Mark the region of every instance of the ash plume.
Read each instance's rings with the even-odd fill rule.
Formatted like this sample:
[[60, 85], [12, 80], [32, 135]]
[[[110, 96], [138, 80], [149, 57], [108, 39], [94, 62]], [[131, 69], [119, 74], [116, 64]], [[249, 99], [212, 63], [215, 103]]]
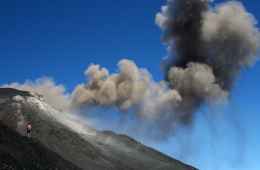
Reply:
[[259, 49], [259, 45], [260, 37], [259, 30], [256, 26], [257, 22], [252, 14], [248, 13], [241, 3], [236, 1], [232, 1], [222, 4], [221, 4], [211, 11], [207, 11], [204, 15], [204, 19], [202, 28], [202, 35], [204, 46], [204, 50], [206, 55], [205, 59], [205, 63], [211, 66], [217, 78], [218, 83], [225, 89], [230, 90], [237, 75], [241, 69], [246, 68], [254, 64], [258, 56]]
[[202, 33], [203, 13], [208, 10], [208, 0], [167, 0], [167, 5], [163, 6], [161, 10], [156, 16], [155, 20], [157, 25], [162, 29], [163, 32], [162, 41], [168, 45], [168, 49], [171, 57], [175, 56], [175, 59], [171, 58], [164, 62], [165, 70], [165, 78], [168, 79], [168, 72], [172, 66], [185, 68], [189, 62], [202, 62], [202, 52], [203, 54], [202, 45]]
[[[140, 68], [133, 61], [125, 59], [118, 62], [118, 71], [114, 73], [110, 73], [108, 69], [96, 64], [92, 64], [85, 70], [86, 82], [77, 85], [71, 94], [66, 93], [65, 88], [61, 85], [57, 85], [50, 79], [41, 79], [34, 82], [27, 82], [24, 84], [15, 83], [6, 86], [13, 87], [24, 90], [28, 90], [42, 94], [48, 103], [61, 110], [65, 110], [80, 111], [92, 107], [115, 107], [126, 115], [132, 115], [143, 124], [148, 123], [149, 130], [158, 132], [159, 136], [168, 137], [174, 133], [175, 128], [178, 124], [189, 125], [193, 122], [194, 115], [201, 106], [221, 103], [227, 101], [230, 92], [233, 84], [240, 70], [253, 65], [257, 58], [260, 36], [256, 20], [244, 7], [240, 2], [232, 1], [213, 6], [212, 7], [209, 0], [167, 0], [166, 4], [156, 16], [156, 24], [160, 27], [163, 32], [162, 41], [167, 45], [168, 51], [168, 57], [163, 62], [165, 79], [159, 82], [154, 81], [153, 77], [146, 69]], [[151, 125], [154, 129], [150, 129]]]
[[78, 85], [74, 91], [72, 95], [72, 106], [76, 108], [82, 107], [99, 106], [109, 107], [112, 106], [116, 106], [122, 111], [127, 111], [131, 109], [134, 109], [138, 116], [149, 118], [154, 118], [162, 116], [160, 114], [163, 109], [166, 110], [172, 111], [177, 104], [182, 100], [180, 94], [175, 89], [171, 89], [167, 87], [166, 83], [162, 81], [159, 83], [155, 82], [147, 70], [139, 68], [132, 60], [123, 59], [118, 63], [119, 73], [110, 74], [106, 68], [103, 68], [98, 65], [90, 65], [85, 72], [88, 81], [84, 84]]
[[169, 70], [168, 76], [170, 83], [181, 95], [183, 99], [176, 109], [181, 116], [181, 120], [185, 123], [189, 123], [193, 118], [193, 114], [200, 105], [204, 102], [208, 104], [212, 104], [223, 103], [227, 100], [228, 92], [224, 90], [216, 83], [216, 79], [214, 75], [211, 67], [205, 64], [197, 63], [188, 63], [187, 68], [173, 67]]
[[163, 66], [165, 73], [165, 77], [172, 87], [178, 90], [183, 99], [182, 103], [178, 109], [184, 115], [184, 121], [191, 120], [194, 112], [211, 97], [215, 98], [219, 96], [221, 100], [231, 89], [234, 81], [240, 70], [253, 64], [256, 59], [259, 46], [259, 32], [255, 18], [249, 13], [246, 10], [240, 2], [230, 1], [211, 8], [208, 0], [168, 0], [167, 5], [162, 7], [162, 11], [156, 15], [156, 23], [163, 31], [163, 42], [167, 44], [169, 55], [167, 59], [163, 61]]
[[156, 22], [163, 31], [163, 41], [168, 47], [169, 57], [163, 62], [165, 70], [165, 80], [158, 83], [153, 80], [152, 76], [144, 69], [138, 68], [134, 62], [127, 60], [120, 61], [118, 65], [119, 72], [111, 75], [106, 68], [102, 68], [98, 65], [91, 65], [84, 74], [87, 76], [87, 82], [77, 87], [72, 96], [73, 105], [79, 107], [92, 105], [101, 106], [115, 106], [124, 111], [132, 110], [136, 113], [137, 117], [144, 116], [150, 118], [155, 121], [164, 133], [164, 129], [171, 129], [177, 123], [191, 124], [194, 114], [203, 104], [221, 103], [227, 101], [233, 82], [240, 70], [253, 64], [256, 59], [259, 45], [259, 31], [256, 26], [256, 22], [253, 16], [247, 12], [241, 3], [232, 1], [211, 7], [209, 1], [205, 0], [168, 0], [166, 6], [163, 6], [161, 11], [156, 16]]

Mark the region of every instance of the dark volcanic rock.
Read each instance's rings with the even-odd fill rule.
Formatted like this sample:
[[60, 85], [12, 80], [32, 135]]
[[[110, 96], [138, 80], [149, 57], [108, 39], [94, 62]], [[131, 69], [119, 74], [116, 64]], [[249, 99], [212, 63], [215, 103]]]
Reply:
[[0, 97], [12, 97], [17, 95], [24, 96], [32, 96], [32, 94], [30, 92], [24, 91], [19, 90], [11, 88], [0, 88]]
[[[0, 170], [6, 170], [13, 169], [22, 170], [28, 168], [24, 170], [75, 170], [79, 169], [88, 170], [194, 170], [196, 169], [161, 153], [151, 148], [145, 146], [139, 142], [125, 135], [119, 135], [110, 131], [99, 132], [89, 127], [73, 117], [72, 115], [59, 112], [44, 102], [43, 96], [13, 89], [0, 89]], [[24, 137], [25, 125], [29, 120], [33, 127], [32, 138], [28, 139]]]
[[17, 133], [11, 130], [5, 126], [0, 122], [0, 169], [3, 170], [81, 170], [70, 162], [65, 160], [57, 154], [51, 151], [38, 142], [31, 140], [26, 137], [22, 137]]

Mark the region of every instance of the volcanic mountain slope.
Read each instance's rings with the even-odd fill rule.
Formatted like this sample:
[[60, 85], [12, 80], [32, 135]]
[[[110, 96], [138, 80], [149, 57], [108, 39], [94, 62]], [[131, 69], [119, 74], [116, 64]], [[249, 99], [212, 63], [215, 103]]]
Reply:
[[[0, 88], [0, 158], [5, 158], [5, 162], [0, 164], [1, 167], [9, 165], [21, 169], [42, 169], [34, 167], [37, 166], [47, 170], [58, 169], [70, 169], [99, 170], [195, 170], [195, 169], [145, 146], [138, 142], [124, 135], [118, 135], [110, 131], [97, 131], [89, 127], [78, 119], [69, 114], [59, 112], [55, 109], [44, 102], [43, 98], [39, 95], [28, 92], [7, 88]], [[25, 138], [26, 124], [29, 120], [32, 124], [33, 128], [32, 139]]]
[[37, 141], [33, 141], [24, 137], [13, 131], [9, 128], [0, 123], [0, 169], [3, 170], [25, 170], [23, 169], [30, 170], [80, 170], [80, 169], [68, 161], [65, 160], [61, 157], [55, 153], [47, 149], [39, 143]]

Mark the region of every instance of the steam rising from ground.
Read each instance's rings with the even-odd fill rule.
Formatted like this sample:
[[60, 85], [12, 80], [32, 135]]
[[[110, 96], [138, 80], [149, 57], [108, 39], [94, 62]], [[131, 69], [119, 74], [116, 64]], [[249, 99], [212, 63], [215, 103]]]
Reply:
[[71, 94], [67, 95], [63, 86], [57, 85], [50, 79], [40, 79], [35, 82], [27, 82], [24, 84], [15, 83], [8, 86], [24, 90], [28, 90], [42, 94], [47, 102], [56, 108], [64, 110], [79, 110], [91, 107], [116, 107], [121, 111], [126, 113], [133, 114], [135, 118], [144, 122], [148, 121], [154, 123], [161, 135], [167, 136], [172, 135], [177, 124], [189, 125], [193, 121], [194, 113], [204, 104], [211, 104], [220, 103], [227, 100], [233, 83], [241, 69], [251, 66], [255, 62], [259, 46], [260, 33], [257, 27], [255, 18], [249, 13], [245, 9], [241, 3], [232, 1], [211, 8], [207, 0], [167, 0], [167, 4], [162, 9], [156, 16], [156, 22], [163, 32], [163, 41], [168, 47], [168, 58], [163, 63], [165, 74], [165, 80], [159, 82], [155, 82], [150, 74], [146, 69], [140, 68], [132, 61], [124, 59], [118, 63], [118, 72], [114, 73], [110, 73], [107, 69], [95, 64], [90, 65], [85, 72], [86, 82], [77, 86]]
[[14, 83], [3, 85], [3, 87], [7, 87], [16, 88], [16, 89], [28, 91], [42, 95], [43, 95], [44, 98], [46, 102], [55, 108], [59, 110], [68, 110], [70, 105], [69, 94], [66, 93], [65, 90], [66, 91], [63, 85], [57, 85], [51, 78], [43, 77], [45, 78], [40, 78], [35, 81], [29, 81], [29, 80], [22, 84], [18, 83]]

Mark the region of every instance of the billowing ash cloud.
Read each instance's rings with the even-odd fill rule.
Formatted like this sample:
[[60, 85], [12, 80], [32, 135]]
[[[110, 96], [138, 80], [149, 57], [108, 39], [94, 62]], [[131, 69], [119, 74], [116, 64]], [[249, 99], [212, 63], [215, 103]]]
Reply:
[[178, 108], [185, 116], [183, 117], [188, 120], [192, 118], [192, 114], [206, 101], [220, 97], [227, 96], [228, 92], [232, 87], [233, 82], [240, 70], [249, 66], [256, 60], [259, 44], [259, 31], [256, 26], [256, 22], [253, 16], [247, 12], [241, 3], [232, 1], [219, 5], [214, 8], [210, 7], [207, 0], [168, 0], [167, 5], [162, 7], [162, 11], [156, 15], [156, 22], [163, 31], [163, 41], [167, 44], [169, 52], [169, 57], [162, 63], [165, 70], [165, 77], [170, 83], [173, 88], [177, 89], [183, 99], [182, 105]]
[[232, 86], [233, 81], [241, 69], [251, 65], [256, 59], [259, 38], [259, 34], [254, 17], [245, 10], [241, 3], [237, 2], [233, 2], [224, 3], [214, 8], [209, 7], [209, 2], [206, 0], [168, 0], [167, 5], [162, 7], [162, 11], [156, 15], [156, 22], [163, 31], [163, 41], [168, 45], [169, 53], [169, 57], [164, 62], [166, 80], [159, 83], [154, 82], [152, 78], [146, 70], [138, 68], [134, 62], [127, 60], [120, 61], [118, 65], [119, 69], [119, 73], [113, 74], [109, 74], [108, 70], [97, 65], [91, 65], [85, 73], [88, 81], [84, 84], [78, 86], [73, 95], [73, 105], [83, 107], [96, 105], [99, 106], [116, 106], [124, 111], [133, 110], [139, 115], [155, 118], [157, 124], [172, 124], [172, 122], [190, 123], [193, 118], [193, 114], [202, 104], [209, 103], [216, 103], [225, 101]]
[[178, 112], [182, 114], [182, 121], [189, 123], [193, 117], [192, 116], [193, 112], [195, 112], [198, 107], [204, 102], [208, 104], [215, 103], [222, 103], [226, 101], [228, 96], [228, 92], [224, 90], [216, 83], [216, 79], [214, 75], [211, 67], [205, 64], [197, 63], [188, 63], [187, 68], [173, 67], [169, 70], [168, 77], [170, 83], [181, 95], [183, 99], [179, 106], [176, 108]]
[[132, 114], [143, 123], [153, 124], [160, 135], [168, 136], [173, 133], [175, 126], [180, 123], [186, 125], [191, 123], [195, 112], [204, 104], [208, 104], [225, 102], [232, 87], [233, 82], [241, 69], [246, 68], [254, 63], [258, 52], [260, 35], [257, 27], [255, 18], [249, 13], [246, 10], [241, 3], [233, 1], [221, 4], [215, 7], [211, 7], [208, 0], [167, 0], [167, 3], [156, 16], [156, 22], [163, 32], [163, 41], [168, 47], [168, 58], [163, 63], [165, 74], [165, 80], [159, 82], [155, 82], [147, 70], [140, 68], [132, 61], [124, 59], [118, 63], [118, 72], [110, 74], [107, 69], [97, 65], [90, 65], [85, 72], [86, 82], [77, 86], [70, 96], [66, 94], [63, 86], [58, 86], [49, 79], [38, 80], [34, 83], [30, 82], [23, 84], [11, 84], [10, 86], [25, 90], [31, 90], [43, 94], [47, 102], [57, 108], [62, 110], [70, 108], [77, 110], [92, 107], [116, 107], [120, 110]]
[[217, 78], [218, 83], [225, 89], [229, 90], [232, 86], [234, 80], [236, 76], [242, 68], [245, 68], [251, 65], [255, 62], [257, 55], [259, 51], [259, 46], [260, 36], [258, 28], [256, 26], [257, 22], [253, 16], [249, 13], [246, 10], [241, 3], [233, 1], [220, 5], [211, 11], [207, 11], [204, 15], [204, 19], [202, 27], [202, 37], [204, 45], [205, 60], [203, 61], [212, 67]]
[[29, 80], [24, 83], [13, 83], [4, 85], [1, 87], [7, 87], [16, 88], [16, 89], [28, 91], [42, 95], [43, 95], [44, 98], [46, 102], [55, 108], [59, 110], [63, 110], [64, 111], [69, 109], [70, 105], [69, 94], [66, 94], [65, 89], [63, 85], [57, 85], [51, 78], [43, 77], [45, 78], [40, 78], [35, 81], [29, 81]]
[[167, 5], [163, 6], [160, 13], [157, 14], [155, 20], [158, 26], [162, 29], [163, 33], [162, 40], [169, 46], [170, 57], [175, 56], [175, 59], [169, 58], [167, 62], [165, 62], [165, 77], [167, 80], [168, 76], [167, 73], [172, 66], [182, 67], [186, 67], [187, 63], [192, 62], [201, 62], [201, 56], [203, 52], [202, 49], [202, 42], [201, 38], [202, 31], [201, 29], [203, 21], [203, 13], [208, 10], [208, 4], [207, 0], [167, 0]]
[[177, 104], [181, 102], [181, 97], [178, 92], [174, 89], [169, 89], [165, 82], [157, 83], [153, 80], [151, 76], [147, 70], [138, 68], [136, 64], [132, 61], [124, 59], [118, 63], [119, 73], [110, 74], [106, 68], [103, 68], [98, 65], [90, 65], [88, 69], [85, 72], [88, 81], [84, 84], [78, 86], [75, 90], [72, 95], [72, 105], [77, 108], [79, 107], [98, 106], [117, 106], [120, 110], [125, 111], [132, 109], [140, 116], [150, 118], [160, 117], [162, 115], [158, 115], [164, 110], [172, 111]]

